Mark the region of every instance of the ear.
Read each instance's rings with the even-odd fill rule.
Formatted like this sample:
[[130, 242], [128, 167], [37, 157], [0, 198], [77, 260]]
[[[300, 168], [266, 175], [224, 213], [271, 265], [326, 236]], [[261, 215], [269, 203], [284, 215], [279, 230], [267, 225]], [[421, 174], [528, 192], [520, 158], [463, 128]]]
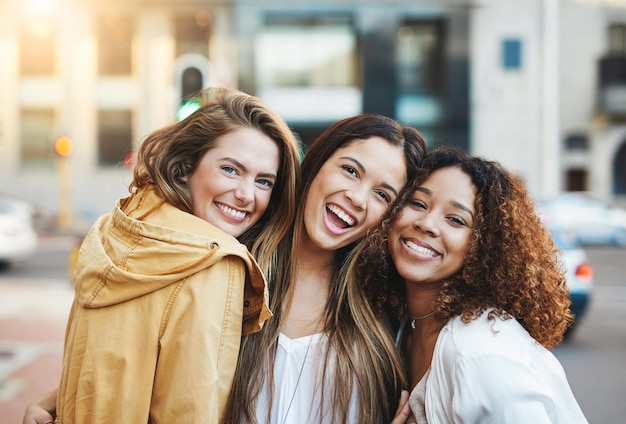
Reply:
[[181, 180], [186, 183], [188, 182], [188, 176], [186, 175], [182, 177], [181, 176]]

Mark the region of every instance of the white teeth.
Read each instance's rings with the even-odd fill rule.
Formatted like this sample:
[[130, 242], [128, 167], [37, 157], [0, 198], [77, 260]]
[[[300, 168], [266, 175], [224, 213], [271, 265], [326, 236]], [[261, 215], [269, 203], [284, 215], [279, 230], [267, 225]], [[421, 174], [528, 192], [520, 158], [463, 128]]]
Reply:
[[246, 216], [246, 212], [236, 210], [222, 204], [218, 204], [218, 206], [222, 211], [236, 219], [242, 219]]
[[405, 244], [412, 250], [421, 255], [425, 255], [429, 256], [434, 257], [438, 256], [438, 253], [432, 250], [418, 245], [410, 241], [406, 240], [405, 239]]
[[345, 212], [335, 205], [328, 205], [327, 207], [329, 211], [330, 211], [343, 221], [349, 226], [351, 226], [355, 224], [355, 219], [350, 216], [347, 214]]

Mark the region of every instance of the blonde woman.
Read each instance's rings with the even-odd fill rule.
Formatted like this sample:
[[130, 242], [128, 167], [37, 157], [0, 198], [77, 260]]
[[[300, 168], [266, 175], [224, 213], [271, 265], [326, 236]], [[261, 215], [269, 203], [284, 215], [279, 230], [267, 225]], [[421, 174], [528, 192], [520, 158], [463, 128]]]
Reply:
[[273, 262], [274, 251], [291, 224], [288, 219], [295, 206], [295, 186], [299, 173], [299, 147], [287, 124], [257, 98], [235, 90], [207, 89], [199, 94], [201, 108], [182, 121], [151, 133], [140, 147], [129, 198], [120, 199], [112, 212], [98, 219], [82, 243], [73, 278], [76, 292], [68, 323], [60, 388], [27, 409], [24, 423], [39, 423], [53, 417], [41, 408], [56, 412], [56, 423], [104, 422], [127, 423], [215, 423], [221, 419], [233, 379], [241, 335], [258, 331], [270, 316], [264, 275]]

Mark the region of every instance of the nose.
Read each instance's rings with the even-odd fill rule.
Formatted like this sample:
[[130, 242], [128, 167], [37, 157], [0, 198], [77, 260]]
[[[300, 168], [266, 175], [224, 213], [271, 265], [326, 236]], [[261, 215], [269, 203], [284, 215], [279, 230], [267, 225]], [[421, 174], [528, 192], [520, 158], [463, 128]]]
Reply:
[[429, 235], [433, 236], [437, 236], [438, 232], [437, 226], [434, 218], [431, 214], [427, 213], [423, 213], [416, 218], [414, 222], [414, 228], [415, 228]]
[[365, 209], [367, 201], [367, 190], [359, 187], [355, 187], [346, 191], [346, 196], [354, 206], [361, 209]]
[[238, 185], [235, 191], [235, 196], [236, 200], [243, 204], [247, 204], [251, 202], [254, 198], [254, 182], [248, 181], [246, 179], [242, 179]]

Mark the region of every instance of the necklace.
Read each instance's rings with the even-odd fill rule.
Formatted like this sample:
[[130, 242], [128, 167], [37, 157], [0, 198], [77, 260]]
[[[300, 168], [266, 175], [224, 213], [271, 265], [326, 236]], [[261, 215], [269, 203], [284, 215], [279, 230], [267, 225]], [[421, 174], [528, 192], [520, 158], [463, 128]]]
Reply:
[[306, 360], [308, 356], [312, 341], [315, 334], [312, 334], [309, 339], [308, 345], [303, 359], [302, 365], [299, 372], [294, 389], [293, 393], [290, 400], [284, 417], [283, 424], [287, 422], [287, 418], [292, 405], [295, 398], [296, 394], [304, 368], [305, 368]]
[[415, 321], [425, 319], [433, 315], [436, 311], [434, 310], [429, 313], [425, 315], [416, 317], [409, 317], [411, 318], [411, 322], [410, 325], [412, 329], [415, 329]]

